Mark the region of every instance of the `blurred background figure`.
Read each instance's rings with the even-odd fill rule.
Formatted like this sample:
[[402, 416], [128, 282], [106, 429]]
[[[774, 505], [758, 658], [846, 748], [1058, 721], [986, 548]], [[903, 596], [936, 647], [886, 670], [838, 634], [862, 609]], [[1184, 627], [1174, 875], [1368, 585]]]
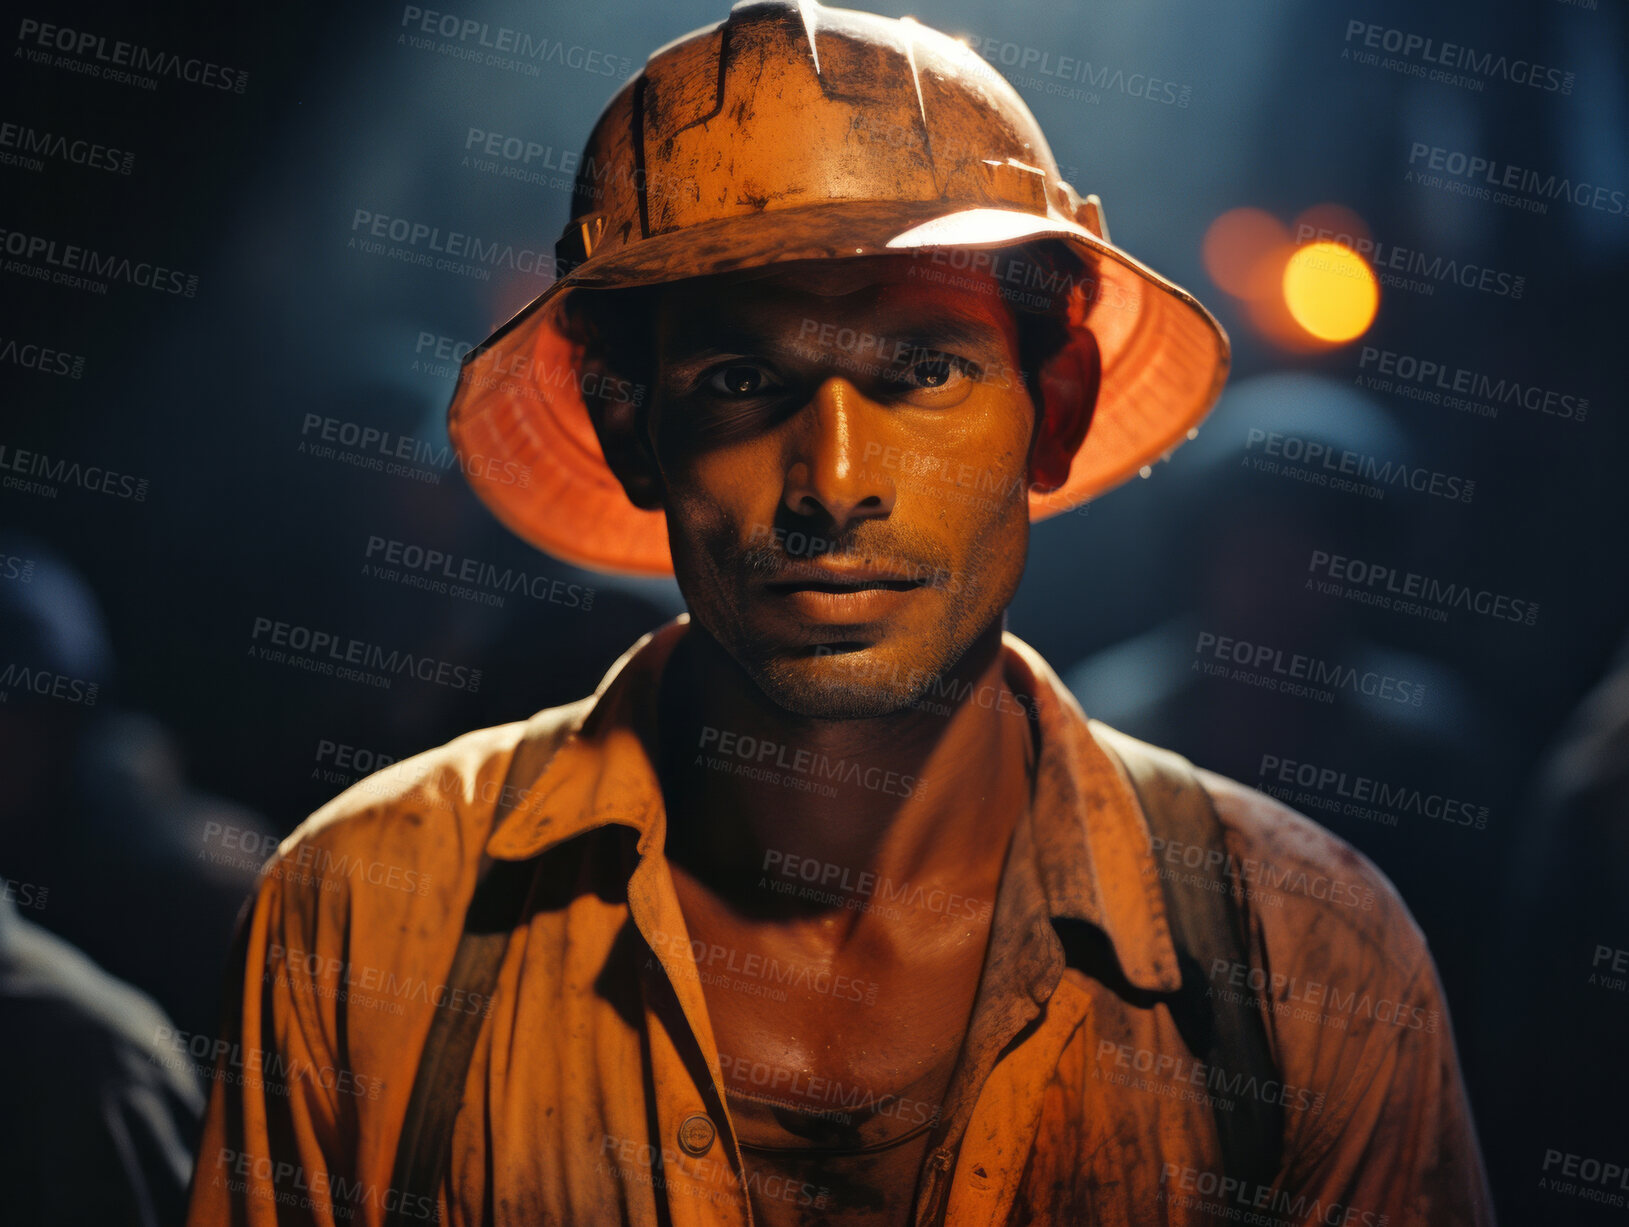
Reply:
[[[143, 763], [141, 774], [163, 769], [152, 739], [133, 745], [126, 721], [103, 706], [113, 667], [101, 619], [88, 589], [70, 567], [35, 541], [0, 536], [0, 777], [0, 823], [5, 849], [0, 909], [0, 1098], [9, 1141], [0, 1151], [0, 1181], [8, 1220], [43, 1223], [164, 1224], [179, 1218], [204, 1098], [199, 1077], [168, 1045], [174, 1025], [152, 997], [113, 975], [41, 921], [94, 921], [94, 949], [109, 963], [157, 977], [205, 944], [220, 946], [218, 931], [186, 933], [189, 927], [220, 925], [251, 878], [230, 882], [217, 873], [184, 870], [192, 801], [171, 781], [139, 781], [106, 760], [124, 750]], [[201, 1003], [213, 995], [211, 981], [193, 968], [189, 986], [175, 981], [174, 1001]], [[94, 893], [100, 909], [84, 905]]]
[[1629, 1067], [1621, 1053], [1629, 1028], [1629, 639], [1625, 637], [1607, 674], [1583, 700], [1542, 762], [1498, 892], [1503, 904], [1494, 945], [1502, 954], [1489, 960], [1478, 1011], [1496, 1031], [1499, 1050], [1526, 1058], [1511, 1061], [1508, 1094], [1489, 1104], [1482, 1132], [1490, 1168], [1500, 1164], [1516, 1172], [1505, 1221], [1538, 1223], [1554, 1212], [1557, 1184], [1592, 1190], [1600, 1201], [1577, 1200], [1566, 1221], [1578, 1224], [1620, 1224], [1629, 1219], [1629, 1115]]
[[0, 1116], [5, 1122], [7, 1143], [0, 1151], [0, 1178], [7, 1221], [22, 1223], [75, 1223], [155, 1227], [180, 1221], [204, 1095], [198, 1074], [163, 1043], [171, 1023], [150, 997], [102, 970], [79, 950], [20, 913], [41, 896], [31, 883], [10, 890], [0, 904], [0, 1044], [5, 1055], [0, 1071]]
[[185, 1032], [209, 1032], [219, 1013], [219, 983], [237, 915], [277, 837], [262, 818], [244, 806], [195, 790], [186, 779], [177, 743], [157, 719], [119, 706], [112, 650], [96, 598], [75, 569], [41, 541], [10, 533], [0, 535], [0, 557], [27, 561], [27, 574], [0, 581], [0, 773], [0, 830], [5, 833], [4, 874], [40, 888], [31, 918], [80, 949], [110, 974], [148, 991]]

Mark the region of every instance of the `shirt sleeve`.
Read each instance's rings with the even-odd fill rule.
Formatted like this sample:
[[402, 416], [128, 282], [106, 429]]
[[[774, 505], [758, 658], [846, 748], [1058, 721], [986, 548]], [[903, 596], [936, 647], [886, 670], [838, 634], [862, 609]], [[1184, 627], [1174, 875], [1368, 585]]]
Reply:
[[320, 908], [343, 907], [337, 892], [301, 888], [301, 877], [284, 850], [265, 870], [251, 910], [239, 925], [221, 1034], [204, 1052], [195, 1037], [188, 1050], [193, 1059], [213, 1064], [213, 1080], [190, 1191], [187, 1227], [319, 1225], [325, 1227], [351, 1219], [346, 1175], [353, 1166], [346, 1139], [354, 1136], [354, 1098], [340, 1091], [356, 1080], [344, 1069], [332, 1027], [318, 1008], [319, 983], [312, 973], [323, 957], [312, 937]]
[[1423, 949], [1416, 970], [1392, 1004], [1379, 997], [1369, 1015], [1362, 1055], [1345, 1086], [1331, 1088], [1321, 1128], [1314, 1130], [1301, 1151], [1288, 1154], [1280, 1202], [1291, 1222], [1353, 1224], [1362, 1227], [1493, 1227], [1492, 1203], [1454, 1043], [1450, 1018], [1433, 962]]
[[1268, 1221], [1288, 1227], [1492, 1227], [1494, 1215], [1447, 1004], [1425, 936], [1393, 885], [1373, 863], [1325, 829], [1287, 807], [1237, 783], [1205, 773], [1251, 893], [1253, 934], [1250, 975], [1259, 976], [1273, 1051], [1284, 1081], [1312, 1093], [1310, 1108], [1287, 1112], [1280, 1174], [1272, 1189], [1259, 1192]]

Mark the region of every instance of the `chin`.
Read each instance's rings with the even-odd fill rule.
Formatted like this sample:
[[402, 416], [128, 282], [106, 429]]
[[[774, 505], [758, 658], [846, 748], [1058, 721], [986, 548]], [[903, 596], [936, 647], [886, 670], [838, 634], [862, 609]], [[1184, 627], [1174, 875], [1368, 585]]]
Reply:
[[847, 651], [836, 651], [816, 656], [786, 656], [742, 663], [766, 698], [789, 712], [803, 717], [834, 720], [847, 720], [880, 717], [916, 707], [933, 683], [937, 670], [927, 663], [933, 655], [929, 650], [915, 651], [879, 645]]

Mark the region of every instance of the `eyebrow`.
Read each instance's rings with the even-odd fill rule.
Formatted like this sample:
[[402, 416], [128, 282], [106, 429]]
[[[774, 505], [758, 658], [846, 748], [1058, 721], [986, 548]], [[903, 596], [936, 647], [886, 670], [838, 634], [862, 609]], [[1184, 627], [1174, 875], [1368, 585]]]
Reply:
[[910, 318], [903, 327], [883, 329], [884, 335], [895, 334], [905, 339], [931, 339], [943, 344], [975, 347], [988, 344], [1001, 345], [1005, 339], [1001, 326], [987, 316], [972, 312], [959, 311], [937, 303], [935, 309], [923, 315]]
[[898, 342], [916, 348], [936, 349], [958, 347], [979, 350], [1002, 347], [1006, 339], [999, 324], [984, 314], [956, 309], [947, 304], [935, 303], [927, 311], [891, 311], [863, 326], [805, 316], [803, 322], [816, 327], [797, 330], [788, 341], [783, 333], [752, 324], [720, 321], [701, 326], [690, 342], [680, 338], [669, 361], [663, 364], [674, 376], [694, 372], [712, 361], [730, 354], [773, 356], [780, 349], [832, 344], [840, 335], [851, 334], [855, 339], [868, 338], [874, 347], [886, 342], [891, 351]]

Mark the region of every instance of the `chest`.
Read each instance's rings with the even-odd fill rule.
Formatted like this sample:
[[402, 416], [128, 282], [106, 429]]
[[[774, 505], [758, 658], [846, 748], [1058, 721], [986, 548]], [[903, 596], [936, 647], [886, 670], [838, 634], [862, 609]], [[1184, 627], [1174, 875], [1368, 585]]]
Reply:
[[919, 1124], [933, 1113], [953, 1070], [975, 997], [988, 928], [946, 925], [915, 934], [865, 934], [836, 950], [804, 937], [725, 923], [706, 922], [691, 931], [706, 953], [697, 962], [727, 1088], [740, 1102], [744, 1139], [837, 1146], [876, 1142]]
[[[681, 1126], [703, 1097], [684, 1049], [641, 1018], [637, 985], [648, 949], [626, 941], [608, 948], [540, 914], [532, 938], [508, 958], [472, 1064], [448, 1162], [449, 1222], [519, 1227], [537, 1222], [727, 1224], [741, 1221], [730, 1209], [737, 1186], [723, 1147], [695, 1159], [681, 1147]], [[950, 1205], [970, 1200], [951, 1224], [1009, 1222], [1009, 1211], [987, 1212], [984, 1197], [1016, 1183], [1015, 1221], [1190, 1224], [1204, 1220], [1201, 1210], [1181, 1215], [1160, 1178], [1171, 1162], [1196, 1171], [1214, 1171], [1220, 1160], [1208, 1144], [1212, 1113], [1185, 1083], [1167, 1077], [1156, 1086], [1121, 1069], [1123, 1052], [1163, 1051], [1180, 1040], [1160, 1011], [1132, 1009], [1113, 994], [1073, 987], [1067, 976], [1040, 1027], [1005, 1055], [979, 1099], [986, 1111], [975, 1113], [955, 1167]], [[925, 1133], [910, 1141], [860, 1155], [744, 1151], [744, 1192], [761, 1227], [790, 1223], [905, 1224], [928, 1153]], [[776, 1074], [733, 1061], [729, 1113], [742, 1139], [769, 1142], [776, 1127], [794, 1144], [810, 1141], [810, 1122], [860, 1129], [860, 1141], [900, 1136], [938, 1105], [931, 1090], [889, 1100], [851, 1090], [866, 1053], [841, 1092], [812, 1081], [828, 1067], [816, 1061], [797, 1084], [785, 1073], [781, 1092], [752, 1085]], [[708, 1003], [726, 1056], [732, 1043], [761, 1064], [786, 1068], [786, 1041], [772, 1048], [731, 1029], [738, 1012], [723, 1005], [715, 983]], [[866, 975], [881, 986], [875, 1005], [848, 1004], [887, 1040], [894, 999], [940, 1000], [926, 988], [898, 987], [886, 970]], [[759, 1121], [742, 1090], [814, 1109]], [[394, 1068], [365, 1044], [357, 1052], [358, 1070], [387, 1081]], [[365, 1178], [389, 1184], [389, 1153], [382, 1151]], [[791, 984], [784, 985], [790, 1024], [767, 1020], [798, 1038]], [[738, 959], [736, 979], [761, 983], [761, 976]], [[834, 1053], [848, 1048], [842, 1032], [829, 1033]], [[363, 1099], [364, 1114], [390, 1109]]]
[[825, 1197], [849, 1210], [847, 1221], [878, 1224], [906, 1222], [918, 1172], [952, 1080], [976, 993], [988, 937], [988, 922], [917, 916], [911, 930], [856, 925], [843, 942], [831, 943], [822, 933], [745, 924], [702, 912], [691, 926], [698, 967], [717, 1046], [731, 1115], [749, 1172], [755, 1172], [754, 1215], [767, 1224], [796, 1221], [775, 1191], [795, 1191], [804, 1199]]

